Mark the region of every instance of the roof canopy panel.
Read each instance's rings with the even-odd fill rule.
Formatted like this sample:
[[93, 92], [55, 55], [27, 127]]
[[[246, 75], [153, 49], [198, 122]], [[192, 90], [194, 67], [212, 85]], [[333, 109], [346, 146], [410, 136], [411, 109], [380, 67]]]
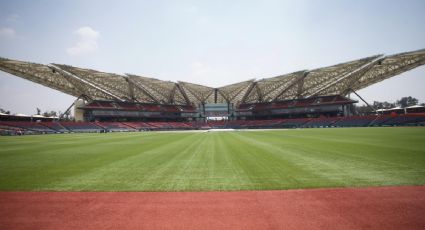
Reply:
[[85, 92], [82, 91], [70, 82], [61, 74], [54, 69], [47, 65], [39, 64], [8, 59], [0, 58], [0, 70], [25, 79], [45, 86], [50, 88], [55, 89], [70, 95], [78, 97]]
[[381, 60], [375, 63], [374, 63], [373, 67], [364, 74], [360, 76], [352, 83], [351, 88], [355, 90], [359, 90], [366, 87], [384, 80], [415, 68], [425, 64], [425, 49], [416, 51], [405, 53], [398, 54], [385, 57]]
[[246, 81], [229, 85], [218, 88], [217, 91], [220, 95], [222, 97], [218, 97], [221, 99], [216, 101], [218, 103], [230, 103], [239, 104], [242, 100], [244, 96], [248, 91], [254, 82], [254, 78], [250, 80]]
[[[377, 55], [371, 57], [344, 63], [335, 65], [333, 66], [316, 69], [309, 71], [303, 82], [302, 91], [300, 97], [305, 98], [317, 95], [324, 90], [345, 78], [349, 77], [355, 71], [360, 69], [377, 58], [383, 55]], [[338, 94], [337, 92], [332, 94]]]
[[129, 74], [127, 74], [130, 83], [134, 84], [137, 88], [141, 89], [158, 103], [169, 104], [188, 104], [188, 102], [182, 94], [176, 83], [168, 81], [164, 81], [157, 79], [145, 77]]
[[131, 101], [133, 96], [129, 94], [128, 85], [124, 77], [120, 75], [109, 73], [107, 73], [89, 69], [85, 69], [66, 65], [54, 64], [53, 65], [60, 68], [59, 72], [62, 70], [64, 75], [74, 75], [75, 79], [79, 79], [81, 83], [81, 87], [88, 89], [93, 94], [87, 94], [87, 95], [97, 99], [104, 99], [98, 96], [99, 91], [101, 96], [106, 93], [115, 99], [123, 101]]
[[76, 97], [83, 95], [91, 99], [102, 100], [131, 101], [145, 103], [154, 103], [188, 105], [198, 105], [206, 103], [231, 103], [237, 105], [247, 103], [269, 102], [329, 95], [345, 95], [354, 90], [359, 90], [368, 86], [384, 80], [425, 64], [425, 49], [387, 56], [379, 55], [372, 56], [327, 67], [310, 70], [304, 70], [275, 77], [262, 79], [257, 81], [253, 79], [217, 88], [210, 87], [186, 82], [173, 82], [139, 76], [130, 74], [124, 75], [103, 72], [60, 64], [45, 65], [15, 60], [0, 58], [0, 70]]
[[214, 95], [215, 92], [214, 88], [209, 87], [201, 85], [185, 82], [177, 82], [184, 93], [192, 103], [192, 104], [196, 105], [208, 103], [215, 103], [215, 97], [214, 99], [215, 93]]

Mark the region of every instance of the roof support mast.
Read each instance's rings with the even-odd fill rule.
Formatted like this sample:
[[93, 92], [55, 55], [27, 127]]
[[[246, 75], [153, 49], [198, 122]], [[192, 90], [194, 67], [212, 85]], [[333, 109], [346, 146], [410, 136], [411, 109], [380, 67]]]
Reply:
[[378, 112], [366, 101], [358, 94], [357, 94], [355, 90], [351, 89], [349, 90], [352, 92], [358, 97], [370, 108], [376, 113]]

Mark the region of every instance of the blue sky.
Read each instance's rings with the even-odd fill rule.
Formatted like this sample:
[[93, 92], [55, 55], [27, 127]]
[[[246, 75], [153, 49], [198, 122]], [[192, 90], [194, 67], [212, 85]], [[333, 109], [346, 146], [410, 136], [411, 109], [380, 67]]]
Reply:
[[[0, 1], [0, 56], [40, 63], [59, 63], [116, 73], [130, 73], [172, 81], [187, 81], [217, 87], [249, 79], [271, 77], [299, 70], [317, 68], [378, 54], [391, 54], [425, 48], [425, 1], [420, 0], [390, 1], [364, 1], [193, 1], [69, 1], [31, 0]], [[75, 98], [2, 72], [0, 76], [0, 107], [16, 113], [34, 114], [36, 107], [46, 110], [64, 111]], [[413, 96], [425, 103], [425, 67], [421, 67], [360, 91], [361, 95], [369, 101], [380, 100], [394, 101], [403, 96]]]

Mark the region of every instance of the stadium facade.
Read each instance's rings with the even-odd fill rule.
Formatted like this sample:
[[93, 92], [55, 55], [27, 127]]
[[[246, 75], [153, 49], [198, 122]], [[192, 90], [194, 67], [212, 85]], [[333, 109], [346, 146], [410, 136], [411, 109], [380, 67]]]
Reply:
[[329, 117], [350, 115], [350, 105], [357, 102], [346, 97], [351, 93], [425, 64], [425, 49], [391, 55], [377, 55], [317, 69], [299, 71], [274, 77], [257, 80], [253, 79], [216, 88], [187, 82], [172, 82], [130, 74], [121, 75], [60, 64], [40, 64], [4, 58], [0, 58], [0, 70], [76, 97], [74, 105], [76, 121], [152, 121], [156, 120], [177, 121], [184, 121], [203, 120], [208, 117], [223, 117], [233, 120], [311, 117], [325, 116]]

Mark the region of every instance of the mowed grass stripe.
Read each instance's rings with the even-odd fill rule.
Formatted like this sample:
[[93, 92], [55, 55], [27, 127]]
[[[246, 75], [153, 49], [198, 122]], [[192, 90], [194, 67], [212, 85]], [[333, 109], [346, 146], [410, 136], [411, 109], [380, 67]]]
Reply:
[[[291, 160], [290, 164], [292, 167], [283, 174], [288, 175], [296, 175], [289, 178], [298, 183], [301, 187], [305, 187], [304, 181], [308, 181], [315, 180], [311, 187], [327, 187], [330, 185], [333, 187], [361, 186], [368, 185], [368, 181], [373, 183], [370, 185], [384, 185], [388, 181], [386, 177], [391, 171], [383, 173], [379, 169], [380, 165], [376, 162], [370, 163], [369, 159], [355, 159], [357, 154], [346, 154], [345, 151], [349, 151], [346, 147], [341, 151], [335, 149], [334, 146], [330, 146], [323, 150], [316, 148], [314, 144], [305, 145], [303, 141], [298, 142], [294, 141], [286, 143], [279, 144], [280, 141], [273, 143], [273, 137], [267, 137], [269, 142], [256, 141], [260, 137], [250, 138], [247, 136], [243, 135], [244, 138], [248, 138], [247, 143], [253, 143], [263, 149], [262, 152], [270, 154], [277, 158], [284, 160]], [[391, 177], [391, 184], [397, 183], [395, 177]], [[381, 177], [377, 181], [376, 177]], [[377, 183], [382, 182], [382, 184]]]
[[[149, 165], [155, 161], [132, 161], [131, 157], [140, 155], [142, 152], [145, 157], [152, 155], [157, 158], [162, 156], [154, 153], [167, 153], [167, 151], [154, 151], [159, 146], [168, 146], [168, 143], [178, 142], [182, 139], [176, 135], [169, 135], [165, 138], [154, 133], [153, 135], [145, 134], [133, 134], [120, 133], [116, 134], [87, 134], [85, 139], [75, 141], [73, 135], [68, 135], [68, 138], [63, 139], [66, 135], [56, 135], [36, 136], [18, 137], [24, 142], [20, 144], [25, 144], [25, 138], [37, 140], [37, 144], [31, 141], [27, 149], [11, 153], [17, 157], [13, 160], [14, 164], [7, 164], [7, 161], [0, 161], [0, 166], [2, 173], [7, 171], [14, 176], [2, 176], [0, 186], [7, 185], [9, 181], [19, 190], [21, 184], [30, 184], [36, 190], [87, 190], [99, 183], [103, 184], [107, 187], [117, 187], [112, 183], [105, 183], [102, 176], [107, 172], [116, 173], [131, 173], [131, 167], [127, 168], [122, 162], [127, 163], [135, 162], [142, 167], [145, 162]], [[115, 179], [116, 184], [121, 184], [125, 177], [121, 178], [118, 174], [109, 179]], [[37, 147], [46, 145], [46, 143], [51, 143], [52, 148], [45, 147], [40, 150]], [[67, 147], [57, 150], [56, 145], [63, 145]], [[0, 150], [0, 156], [3, 156], [4, 151]], [[12, 155], [7, 150], [5, 155]], [[122, 164], [122, 166], [114, 167], [118, 164]], [[66, 145], [71, 142], [72, 146]], [[31, 146], [37, 146], [33, 149]]]
[[134, 133], [83, 134], [27, 136], [19, 137], [0, 137], [0, 190], [7, 191], [206, 191], [284, 189], [301, 188], [378, 186], [385, 185], [425, 185], [425, 128], [342, 128], [340, 129], [317, 129], [219, 132], [156, 132]]

